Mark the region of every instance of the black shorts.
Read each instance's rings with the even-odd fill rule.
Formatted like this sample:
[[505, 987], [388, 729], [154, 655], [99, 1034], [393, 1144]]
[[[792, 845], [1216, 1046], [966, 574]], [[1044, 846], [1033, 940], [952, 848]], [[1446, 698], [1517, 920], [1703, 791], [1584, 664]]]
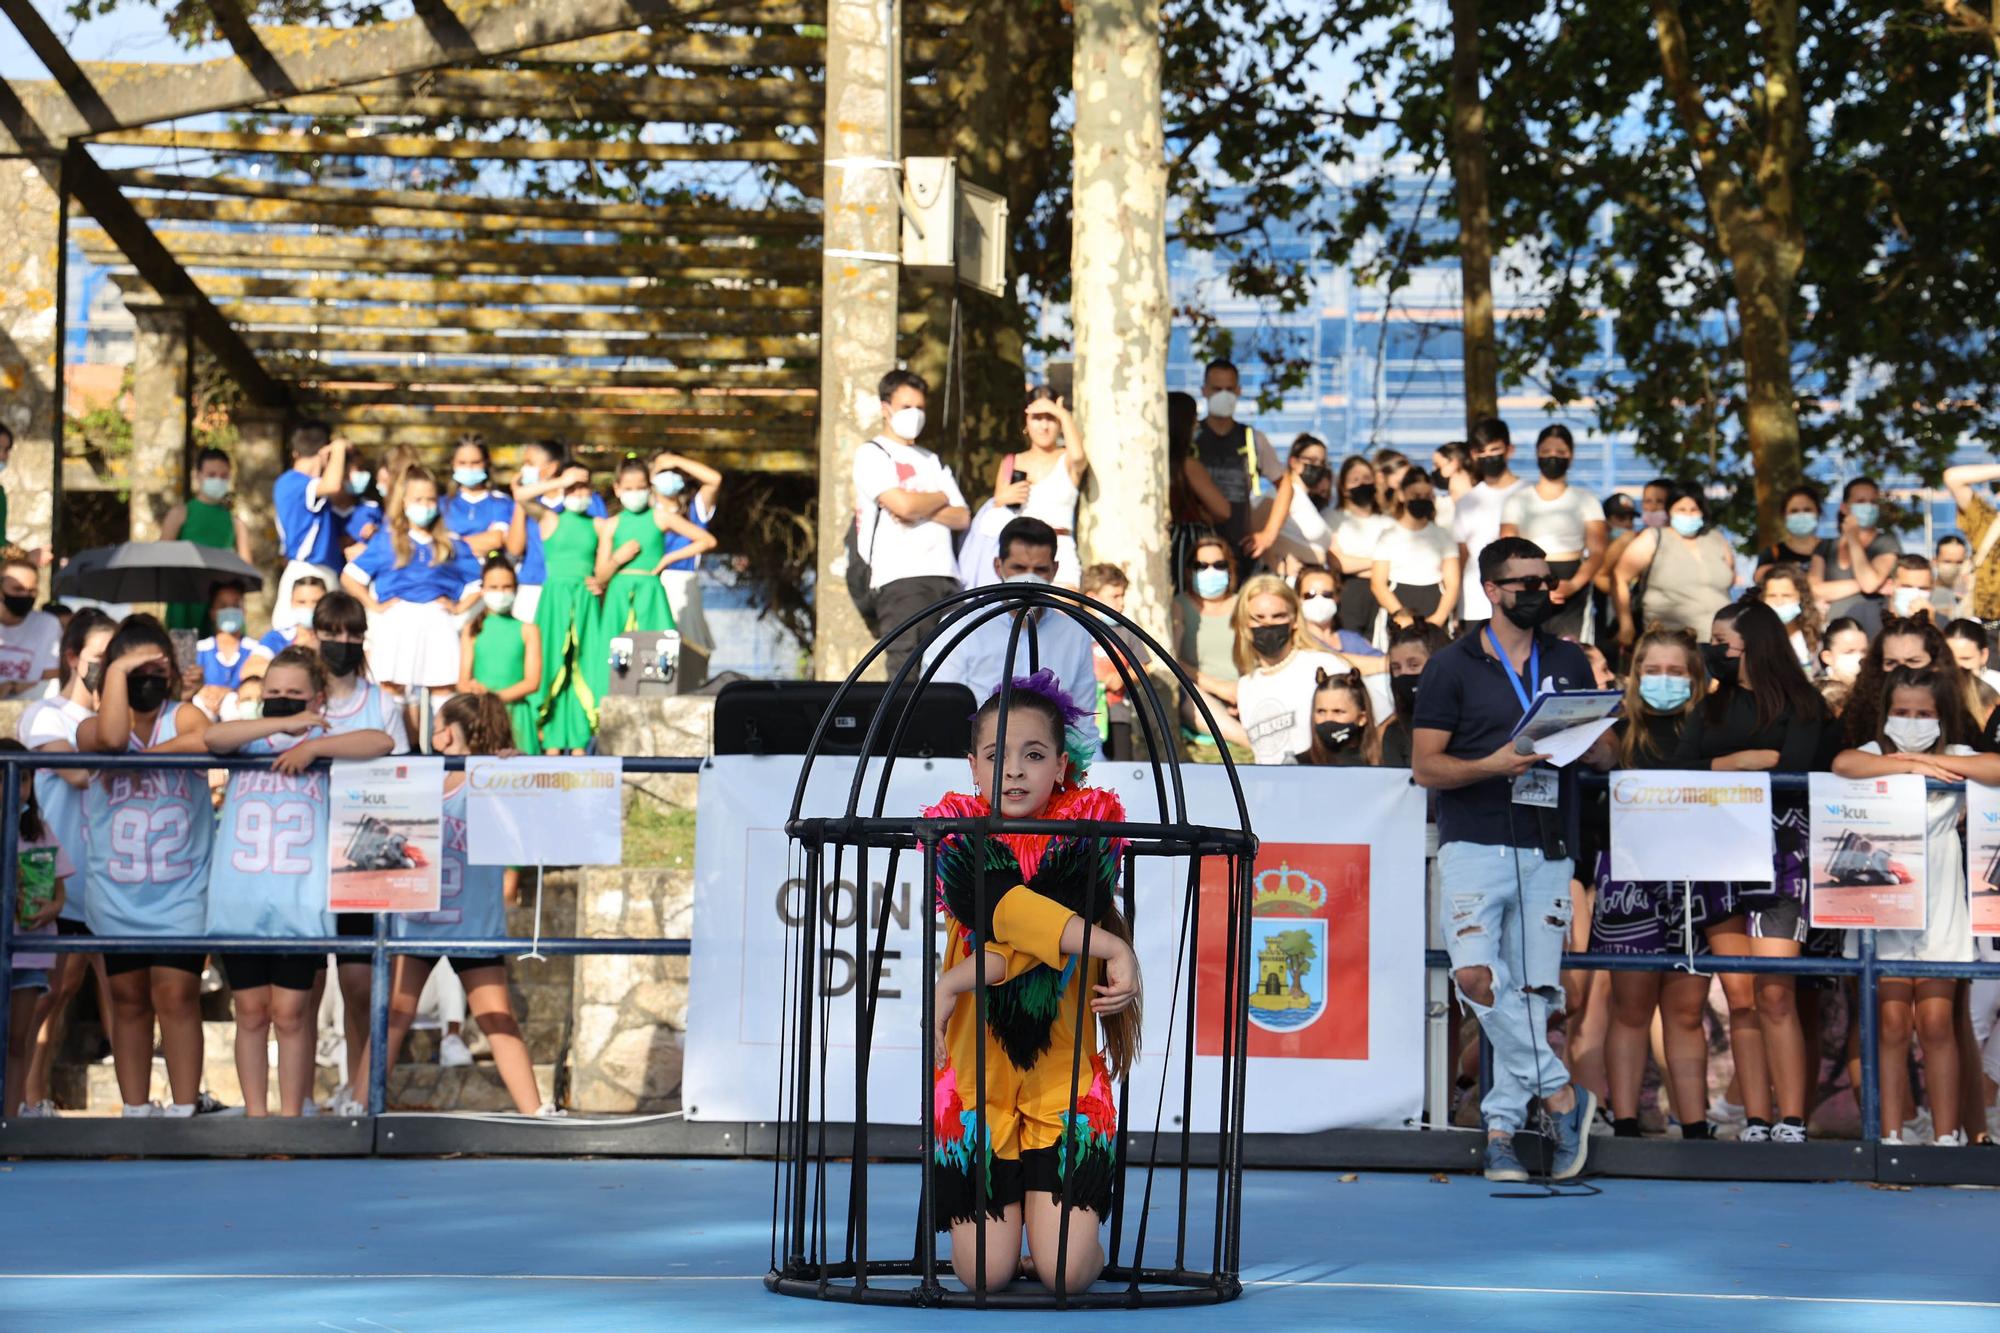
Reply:
[[455, 974], [462, 979], [468, 972], [485, 968], [504, 968], [506, 960], [501, 956], [476, 956], [460, 957], [454, 956], [448, 960]]
[[59, 917], [57, 923], [57, 932], [59, 937], [91, 937], [92, 933], [85, 923]]
[[[374, 913], [343, 912], [336, 914], [336, 934], [341, 937], [373, 939], [375, 931]], [[341, 952], [335, 955], [337, 966], [368, 965], [372, 960], [372, 952], [366, 951], [357, 953]]]
[[221, 963], [225, 978], [233, 991], [268, 986], [302, 992], [311, 990], [319, 973], [325, 968], [324, 955], [306, 954], [231, 954], [222, 957]]
[[206, 954], [105, 953], [104, 958], [107, 975], [112, 977], [153, 968], [167, 968], [187, 972], [199, 977], [202, 972]]

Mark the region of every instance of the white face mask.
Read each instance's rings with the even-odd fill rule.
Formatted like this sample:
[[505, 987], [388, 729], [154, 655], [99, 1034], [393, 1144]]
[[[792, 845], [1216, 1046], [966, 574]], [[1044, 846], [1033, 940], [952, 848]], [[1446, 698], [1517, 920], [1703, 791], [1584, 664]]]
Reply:
[[1006, 577], [1003, 581], [1010, 584], [1033, 586], [1049, 586], [1051, 581], [1038, 573], [1030, 572], [1023, 572]]
[[412, 501], [404, 506], [404, 516], [411, 527], [419, 529], [428, 529], [437, 517], [438, 510], [436, 505]]
[[509, 612], [515, 604], [517, 593], [511, 590], [501, 589], [482, 592], [482, 601], [489, 612], [503, 615]]
[[1883, 732], [1886, 738], [1894, 744], [1899, 752], [1909, 753], [1928, 752], [1936, 746], [1941, 734], [1941, 723], [1935, 718], [1891, 717], [1883, 722]]
[[563, 498], [563, 508], [568, 512], [574, 514], [582, 514], [587, 512], [590, 506], [590, 497], [586, 495], [570, 495]]
[[1929, 604], [1930, 590], [1919, 587], [1906, 586], [1895, 589], [1893, 602], [1896, 613], [1901, 616], [1909, 616]]
[[1207, 395], [1205, 402], [1205, 411], [1209, 417], [1217, 419], [1233, 419], [1240, 401], [1237, 393], [1224, 390]]
[[1832, 658], [1829, 669], [1834, 680], [1851, 683], [1855, 680], [1865, 655], [1862, 651], [1837, 654]]
[[230, 484], [227, 478], [210, 476], [201, 479], [200, 488], [203, 498], [212, 502], [219, 502], [229, 494]]
[[539, 467], [531, 465], [523, 465], [520, 471], [520, 483], [525, 486], [535, 485], [541, 480]]
[[1307, 622], [1319, 626], [1323, 626], [1331, 623], [1337, 612], [1336, 600], [1330, 595], [1314, 595], [1301, 599], [1302, 614]]
[[889, 430], [901, 440], [913, 441], [921, 435], [927, 419], [924, 409], [917, 407], [905, 407], [892, 413], [888, 419]]
[[644, 489], [636, 490], [623, 490], [619, 492], [620, 502], [627, 511], [636, 512], [645, 509], [651, 502], [651, 491]]

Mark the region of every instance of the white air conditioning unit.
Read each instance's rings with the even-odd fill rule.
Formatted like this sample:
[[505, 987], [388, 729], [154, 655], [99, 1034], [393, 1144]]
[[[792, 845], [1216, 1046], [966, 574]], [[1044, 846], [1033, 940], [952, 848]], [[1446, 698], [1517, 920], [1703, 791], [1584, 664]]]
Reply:
[[905, 267], [955, 270], [959, 280], [995, 296], [1004, 293], [1008, 214], [1005, 198], [990, 191], [958, 181], [953, 160], [946, 158], [907, 158], [903, 164], [903, 201], [902, 254]]

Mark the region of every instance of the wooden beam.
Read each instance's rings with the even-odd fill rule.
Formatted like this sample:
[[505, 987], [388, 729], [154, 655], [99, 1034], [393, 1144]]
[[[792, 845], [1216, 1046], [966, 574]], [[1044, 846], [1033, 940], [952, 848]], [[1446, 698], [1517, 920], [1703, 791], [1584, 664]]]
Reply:
[[453, 425], [464, 428], [544, 435], [600, 429], [654, 429], [690, 432], [750, 432], [795, 435], [803, 439], [811, 435], [813, 420], [811, 414], [652, 413], [643, 411], [575, 410], [517, 411], [329, 403], [326, 408], [344, 422], [367, 422], [380, 425]]
[[[45, 59], [57, 81], [15, 83], [15, 91], [45, 135], [58, 140], [249, 106], [276, 97], [330, 90], [449, 64], [511, 55], [533, 47], [662, 25], [705, 19], [717, 9], [705, 0], [455, 0], [450, 26], [420, 17], [348, 28], [306, 27], [247, 28], [253, 55], [184, 64], [60, 63]], [[34, 28], [46, 29], [31, 0], [0, 0], [0, 8], [27, 37]]]
[[[516, 440], [552, 436], [581, 446], [632, 452], [665, 447], [697, 454], [721, 449], [806, 448], [811, 438], [798, 432], [732, 431], [676, 429], [661, 425], [646, 425], [643, 418], [634, 418], [633, 425], [580, 423], [553, 416], [548, 423], [536, 423], [510, 437]], [[337, 433], [360, 445], [403, 443], [450, 443], [469, 431], [464, 423], [409, 424], [377, 423], [337, 417], [327, 419]]]
[[564, 332], [606, 332], [656, 334], [709, 334], [816, 335], [819, 318], [814, 310], [755, 312], [680, 309], [631, 312], [600, 310], [573, 311], [540, 309], [514, 310], [505, 308], [303, 304], [237, 303], [221, 306], [223, 315], [237, 325], [361, 328], [413, 330], [448, 329], [490, 332], [541, 330]]
[[713, 390], [657, 391], [635, 390], [547, 390], [525, 385], [518, 388], [452, 388], [430, 385], [363, 386], [327, 386], [301, 392], [313, 401], [325, 403], [336, 412], [374, 406], [414, 410], [425, 408], [485, 407], [519, 411], [568, 410], [638, 411], [663, 415], [694, 415], [748, 411], [782, 415], [815, 413], [818, 406], [817, 391]]
[[316, 118], [382, 117], [413, 120], [453, 120], [593, 121], [608, 124], [676, 124], [721, 126], [763, 130], [780, 125], [811, 128], [820, 124], [818, 112], [756, 106], [693, 106], [680, 101], [571, 99], [560, 102], [522, 98], [452, 98], [394, 93], [368, 95], [335, 93], [289, 97], [259, 106], [258, 113]]
[[[670, 29], [646, 33], [629, 31], [541, 47], [514, 57], [512, 62], [527, 65], [543, 63], [576, 64], [661, 65], [684, 68], [820, 68], [826, 63], [824, 38], [789, 35], [750, 36], [684, 32]], [[927, 37], [911, 39], [904, 44], [904, 70], [918, 71], [963, 57], [966, 49], [963, 40]]]
[[[763, 229], [723, 224], [677, 224], [668, 218], [564, 220], [511, 212], [508, 199], [487, 199], [488, 208], [478, 212], [305, 202], [277, 199], [221, 199], [175, 196], [143, 195], [130, 198], [139, 215], [150, 220], [219, 222], [259, 227], [293, 224], [355, 229], [372, 227], [483, 232], [573, 233], [588, 230], [658, 237], [691, 233], [716, 233], [735, 238]], [[796, 234], [806, 230], [796, 224], [774, 229], [782, 234]], [[803, 213], [800, 217], [817, 229], [817, 219]]]
[[[618, 276], [643, 277], [668, 274], [685, 281], [806, 275], [818, 264], [816, 251], [795, 247], [700, 246], [661, 244], [566, 244], [472, 240], [379, 240], [282, 232], [160, 231], [157, 240], [190, 267], [349, 269], [353, 271]], [[86, 251], [107, 248], [102, 232], [78, 226], [71, 235]]]
[[722, 143], [655, 143], [616, 141], [524, 139], [440, 139], [416, 135], [326, 135], [170, 129], [125, 129], [98, 136], [95, 142], [118, 146], [163, 148], [183, 152], [231, 156], [249, 153], [322, 156], [358, 156], [432, 160], [571, 160], [622, 163], [647, 162], [806, 162], [819, 160], [819, 146], [770, 138], [744, 138]]
[[818, 305], [818, 292], [810, 287], [722, 287], [693, 283], [663, 283], [640, 285], [630, 280], [586, 283], [374, 278], [314, 278], [260, 277], [204, 272], [197, 281], [213, 297], [258, 298], [289, 298], [336, 301], [386, 301], [428, 305], [531, 306], [542, 305], [645, 309], [682, 308], [695, 303], [714, 310], [811, 310]]
[[802, 390], [815, 385], [816, 377], [810, 370], [740, 367], [716, 368], [610, 368], [563, 366], [524, 366], [506, 363], [444, 366], [394, 362], [300, 364], [288, 372], [302, 393], [323, 392], [332, 387], [358, 388], [403, 385], [419, 391], [425, 385], [528, 386], [651, 389], [698, 389], [720, 387]]
[[[629, 452], [648, 453], [663, 447], [697, 458], [725, 472], [765, 472], [810, 473], [817, 464], [809, 449], [735, 444], [710, 448], [678, 438], [644, 434], [618, 437], [607, 442], [578, 441], [574, 437], [556, 433], [571, 444], [571, 453], [583, 465], [597, 471], [608, 471]], [[373, 450], [399, 444], [444, 455], [464, 432], [458, 427], [384, 427], [360, 423], [340, 425], [340, 433], [352, 444]], [[496, 463], [503, 467], [517, 464], [520, 449], [531, 436], [512, 441], [488, 441]]]
[[487, 334], [451, 334], [427, 335], [269, 330], [246, 330], [240, 335], [251, 348], [310, 352], [405, 353], [445, 356], [656, 358], [677, 362], [760, 360], [769, 358], [810, 359], [816, 354], [814, 337], [654, 337], [614, 338], [508, 336]]

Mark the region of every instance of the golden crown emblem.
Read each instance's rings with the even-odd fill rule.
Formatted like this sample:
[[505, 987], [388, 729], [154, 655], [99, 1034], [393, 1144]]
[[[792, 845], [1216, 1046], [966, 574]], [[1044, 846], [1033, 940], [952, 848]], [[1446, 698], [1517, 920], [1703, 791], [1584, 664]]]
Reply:
[[1290, 867], [1288, 863], [1281, 863], [1278, 867], [1259, 872], [1254, 878], [1253, 911], [1262, 914], [1284, 914], [1315, 915], [1327, 902], [1327, 891], [1324, 884], [1304, 870]]

